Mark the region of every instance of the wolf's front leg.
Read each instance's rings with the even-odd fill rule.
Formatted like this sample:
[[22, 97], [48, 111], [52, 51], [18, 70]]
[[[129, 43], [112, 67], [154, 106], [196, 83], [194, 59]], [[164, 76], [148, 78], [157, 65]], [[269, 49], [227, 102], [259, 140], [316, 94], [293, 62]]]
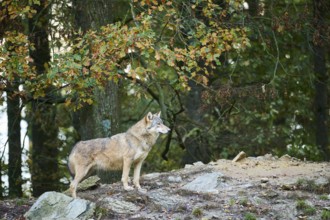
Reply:
[[142, 189], [139, 182], [140, 177], [140, 173], [143, 161], [142, 159], [141, 161], [140, 161], [135, 164], [134, 171], [133, 183], [138, 190], [144, 192], [146, 192], [146, 190]]
[[128, 183], [129, 179], [129, 175], [130, 167], [132, 163], [132, 159], [128, 157], [124, 157], [123, 162], [123, 167], [122, 178], [121, 180], [123, 184], [124, 189], [128, 191], [131, 190], [133, 190], [133, 187], [129, 186]]

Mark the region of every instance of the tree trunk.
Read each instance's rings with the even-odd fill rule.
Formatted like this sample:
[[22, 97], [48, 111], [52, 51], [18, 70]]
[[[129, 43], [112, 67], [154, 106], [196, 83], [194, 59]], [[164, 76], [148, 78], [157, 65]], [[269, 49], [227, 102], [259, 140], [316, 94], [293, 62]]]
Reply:
[[248, 11], [249, 13], [252, 17], [257, 16], [258, 16], [259, 12], [259, 0], [248, 0], [249, 9]]
[[[44, 192], [52, 190], [57, 190], [59, 187], [59, 180], [60, 178], [57, 157], [58, 158], [58, 153], [59, 142], [57, 137], [58, 133], [58, 128], [55, 121], [56, 107], [50, 104], [44, 103], [40, 103], [36, 100], [32, 100], [29, 118], [30, 138], [32, 143], [31, 152], [31, 162], [30, 167], [32, 183], [33, 196], [38, 196]], [[33, 45], [35, 49], [30, 51], [30, 54], [33, 61], [32, 65], [34, 65], [38, 74], [44, 74], [46, 69], [46, 65], [50, 60], [50, 51], [48, 37], [49, 7], [46, 0], [40, 1], [40, 6], [36, 6], [35, 9], [37, 12], [35, 16], [31, 19], [29, 19], [29, 40]]]
[[[103, 137], [108, 137], [116, 133], [118, 128], [118, 86], [116, 83], [109, 81], [103, 91], [97, 89], [94, 91], [96, 103], [91, 106], [87, 106], [85, 107], [74, 115], [74, 125], [80, 135], [81, 140]], [[98, 29], [102, 26], [108, 24], [121, 20], [125, 17], [130, 8], [128, 0], [118, 1], [98, 0], [100, 1], [86, 0], [73, 0], [73, 6], [75, 17], [75, 23], [76, 29], [81, 29], [84, 33], [90, 29]]]
[[[108, 137], [116, 133], [118, 126], [118, 86], [113, 82], [109, 81], [103, 91], [96, 89], [94, 91], [96, 103], [90, 106], [86, 106], [74, 114], [74, 126], [77, 130], [82, 140], [104, 137]], [[88, 1], [80, 0], [74, 0], [73, 5], [75, 16], [76, 29], [81, 29], [84, 33], [90, 29], [97, 29], [106, 24], [112, 23], [121, 16], [123, 17], [122, 11], [124, 7], [123, 3], [127, 5], [126, 8], [128, 8], [128, 2], [124, 1], [120, 2], [104, 0], [97, 1], [87, 0]]]
[[326, 2], [325, 0], [314, 0], [314, 27], [315, 29], [313, 39], [314, 65], [314, 69], [315, 79], [314, 83], [315, 89], [315, 99], [314, 97], [315, 105], [316, 146], [318, 146], [323, 156], [323, 160], [330, 160], [330, 153], [328, 135], [328, 96], [328, 75], [326, 65], [326, 61], [325, 50], [327, 42], [325, 42], [325, 29], [326, 31], [325, 19], [327, 11]]
[[38, 196], [47, 191], [58, 190], [59, 188], [59, 180], [60, 178], [57, 158], [59, 153], [58, 149], [59, 145], [59, 141], [57, 139], [57, 133], [58, 135], [57, 127], [55, 123], [55, 116], [56, 112], [53, 106], [45, 105], [33, 101], [32, 106], [33, 115], [29, 124], [31, 133], [30, 137], [32, 142], [31, 153], [31, 176], [32, 182], [33, 196]]
[[[105, 86], [104, 90], [95, 89], [94, 92], [96, 102], [90, 106], [86, 106], [74, 114], [74, 125], [80, 136], [81, 140], [85, 140], [103, 137], [109, 137], [117, 133], [118, 129], [118, 85], [110, 80]], [[124, 18], [129, 8], [129, 1], [115, 1], [101, 0], [97, 1], [89, 0], [74, 0], [73, 3], [74, 12], [75, 16], [76, 28], [85, 32], [91, 29], [97, 30], [102, 26], [108, 24], [113, 23]], [[112, 174], [109, 175], [104, 172], [98, 174], [104, 182], [111, 182], [113, 178]]]
[[[21, 169], [22, 165], [22, 152], [21, 143], [20, 128], [21, 116], [20, 99], [19, 95], [15, 95], [16, 92], [19, 92], [19, 84], [7, 82], [7, 118], [8, 120], [7, 125], [8, 145], [9, 149], [8, 162], [8, 172], [9, 194], [10, 197], [20, 197], [23, 195], [22, 188], [23, 181], [22, 180], [22, 173]], [[23, 32], [24, 28], [20, 16], [13, 18], [9, 15], [10, 11], [5, 9], [6, 7], [1, 6], [0, 7], [0, 12], [2, 16], [0, 20], [0, 40], [4, 39], [7, 31], [12, 31]], [[3, 169], [5, 170], [4, 162], [0, 156], [0, 173], [2, 173]], [[4, 189], [2, 186], [2, 180], [0, 177], [0, 199], [3, 195]], [[8, 42], [6, 44], [9, 51], [15, 53], [15, 48], [10, 49], [10, 46], [15, 46]], [[6, 3], [15, 4], [15, 3], [7, 1]], [[19, 80], [15, 79], [14, 81], [16, 82]]]
[[96, 138], [109, 137], [116, 133], [118, 129], [118, 86], [113, 82], [108, 82], [103, 91], [97, 89], [94, 91], [96, 98], [97, 102], [90, 106], [86, 106], [74, 114], [74, 126], [78, 132], [80, 136], [81, 140], [87, 140]]
[[19, 96], [14, 94], [14, 93], [18, 91], [18, 85], [10, 86], [8, 90], [13, 91], [7, 93], [7, 105], [8, 127], [8, 135], [9, 157], [8, 169], [9, 189], [9, 197], [22, 197], [22, 170], [21, 172], [22, 161], [21, 157], [22, 151], [21, 146], [20, 127], [21, 117], [20, 104], [20, 100]]

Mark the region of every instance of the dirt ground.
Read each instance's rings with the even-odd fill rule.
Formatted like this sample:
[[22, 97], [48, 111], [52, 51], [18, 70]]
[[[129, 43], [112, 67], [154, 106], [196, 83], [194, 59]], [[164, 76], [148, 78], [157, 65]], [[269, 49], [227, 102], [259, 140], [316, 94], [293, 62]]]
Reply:
[[33, 204], [35, 200], [33, 199], [21, 199], [17, 198], [19, 199], [3, 200], [1, 200], [0, 203], [0, 219], [3, 220], [24, 220], [25, 218], [23, 217], [24, 213], [28, 211], [29, 209]]
[[269, 154], [259, 157], [254, 157], [244, 158], [236, 162], [234, 162], [227, 160], [218, 160], [216, 163], [219, 170], [227, 176], [234, 178], [244, 179], [249, 180], [253, 182], [258, 181], [263, 178], [268, 178], [270, 182], [281, 184], [294, 183], [301, 179], [316, 179], [320, 177], [330, 178], [330, 163], [323, 162], [323, 163], [310, 162], [306, 161], [301, 161], [295, 158], [285, 155], [279, 158], [273, 156]]
[[[260, 157], [251, 157], [245, 158], [244, 156], [236, 162], [229, 160], [221, 159], [213, 163], [215, 168], [228, 177], [242, 181], [251, 182], [262, 182], [264, 181], [276, 185], [288, 185], [295, 183], [301, 179], [319, 179], [323, 176], [326, 180], [330, 178], [330, 163], [323, 162], [321, 163], [302, 161], [291, 157], [287, 155], [278, 158], [271, 155], [265, 155]], [[20, 199], [4, 200], [0, 201], [0, 219], [24, 219], [23, 215], [32, 205], [35, 201], [34, 197], [29, 199]]]

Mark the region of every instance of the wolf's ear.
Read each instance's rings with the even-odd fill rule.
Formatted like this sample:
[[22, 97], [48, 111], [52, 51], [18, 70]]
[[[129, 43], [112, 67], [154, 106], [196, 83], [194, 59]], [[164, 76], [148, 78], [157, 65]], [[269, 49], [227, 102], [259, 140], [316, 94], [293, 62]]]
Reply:
[[158, 117], [160, 117], [161, 113], [161, 111], [160, 111], [155, 115]]
[[147, 112], [149, 113], [145, 116], [145, 121], [148, 122], [152, 120], [153, 118], [153, 116], [151, 112]]

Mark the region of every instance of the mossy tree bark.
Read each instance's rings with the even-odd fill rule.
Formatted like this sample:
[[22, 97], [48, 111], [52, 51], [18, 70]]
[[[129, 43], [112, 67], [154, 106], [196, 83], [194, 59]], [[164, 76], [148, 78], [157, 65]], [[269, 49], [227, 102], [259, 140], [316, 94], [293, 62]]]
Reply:
[[[60, 144], [58, 140], [58, 127], [55, 120], [56, 112], [56, 106], [49, 102], [41, 102], [38, 100], [31, 100], [28, 119], [29, 119], [29, 126], [30, 138], [32, 145], [30, 148], [30, 168], [33, 192], [33, 196], [38, 196], [47, 191], [58, 190], [60, 177], [58, 163], [58, 156]], [[45, 74], [47, 65], [50, 60], [50, 49], [48, 37], [48, 28], [50, 15], [49, 14], [50, 6], [47, 0], [41, 0], [39, 5], [34, 5], [36, 13], [29, 21], [29, 40], [32, 45], [33, 43], [34, 49], [30, 49], [30, 55], [33, 60], [32, 64], [36, 69], [38, 75]], [[49, 92], [53, 88], [48, 88]]]
[[323, 155], [323, 160], [330, 160], [330, 154], [328, 123], [328, 113], [329, 109], [328, 102], [328, 81], [329, 77], [326, 65], [326, 46], [330, 44], [325, 41], [326, 37], [326, 15], [328, 14], [326, 2], [328, 2], [324, 0], [314, 0], [314, 27], [313, 46], [314, 66], [315, 82], [314, 80], [315, 92], [314, 102], [315, 110], [315, 120], [316, 144], [319, 148]]
[[[118, 129], [118, 85], [112, 81], [108, 81], [101, 90], [99, 87], [94, 89], [95, 101], [91, 106], [85, 106], [74, 114], [74, 125], [80, 136], [81, 140], [85, 140], [104, 137], [109, 137], [117, 133]], [[129, 10], [129, 1], [114, 1], [102, 0], [98, 1], [86, 0], [74, 0], [73, 5], [76, 29], [81, 30], [85, 32], [91, 29], [96, 30], [105, 25], [118, 21], [123, 20], [126, 14]], [[99, 174], [103, 181], [111, 182], [112, 177], [103, 172]]]

